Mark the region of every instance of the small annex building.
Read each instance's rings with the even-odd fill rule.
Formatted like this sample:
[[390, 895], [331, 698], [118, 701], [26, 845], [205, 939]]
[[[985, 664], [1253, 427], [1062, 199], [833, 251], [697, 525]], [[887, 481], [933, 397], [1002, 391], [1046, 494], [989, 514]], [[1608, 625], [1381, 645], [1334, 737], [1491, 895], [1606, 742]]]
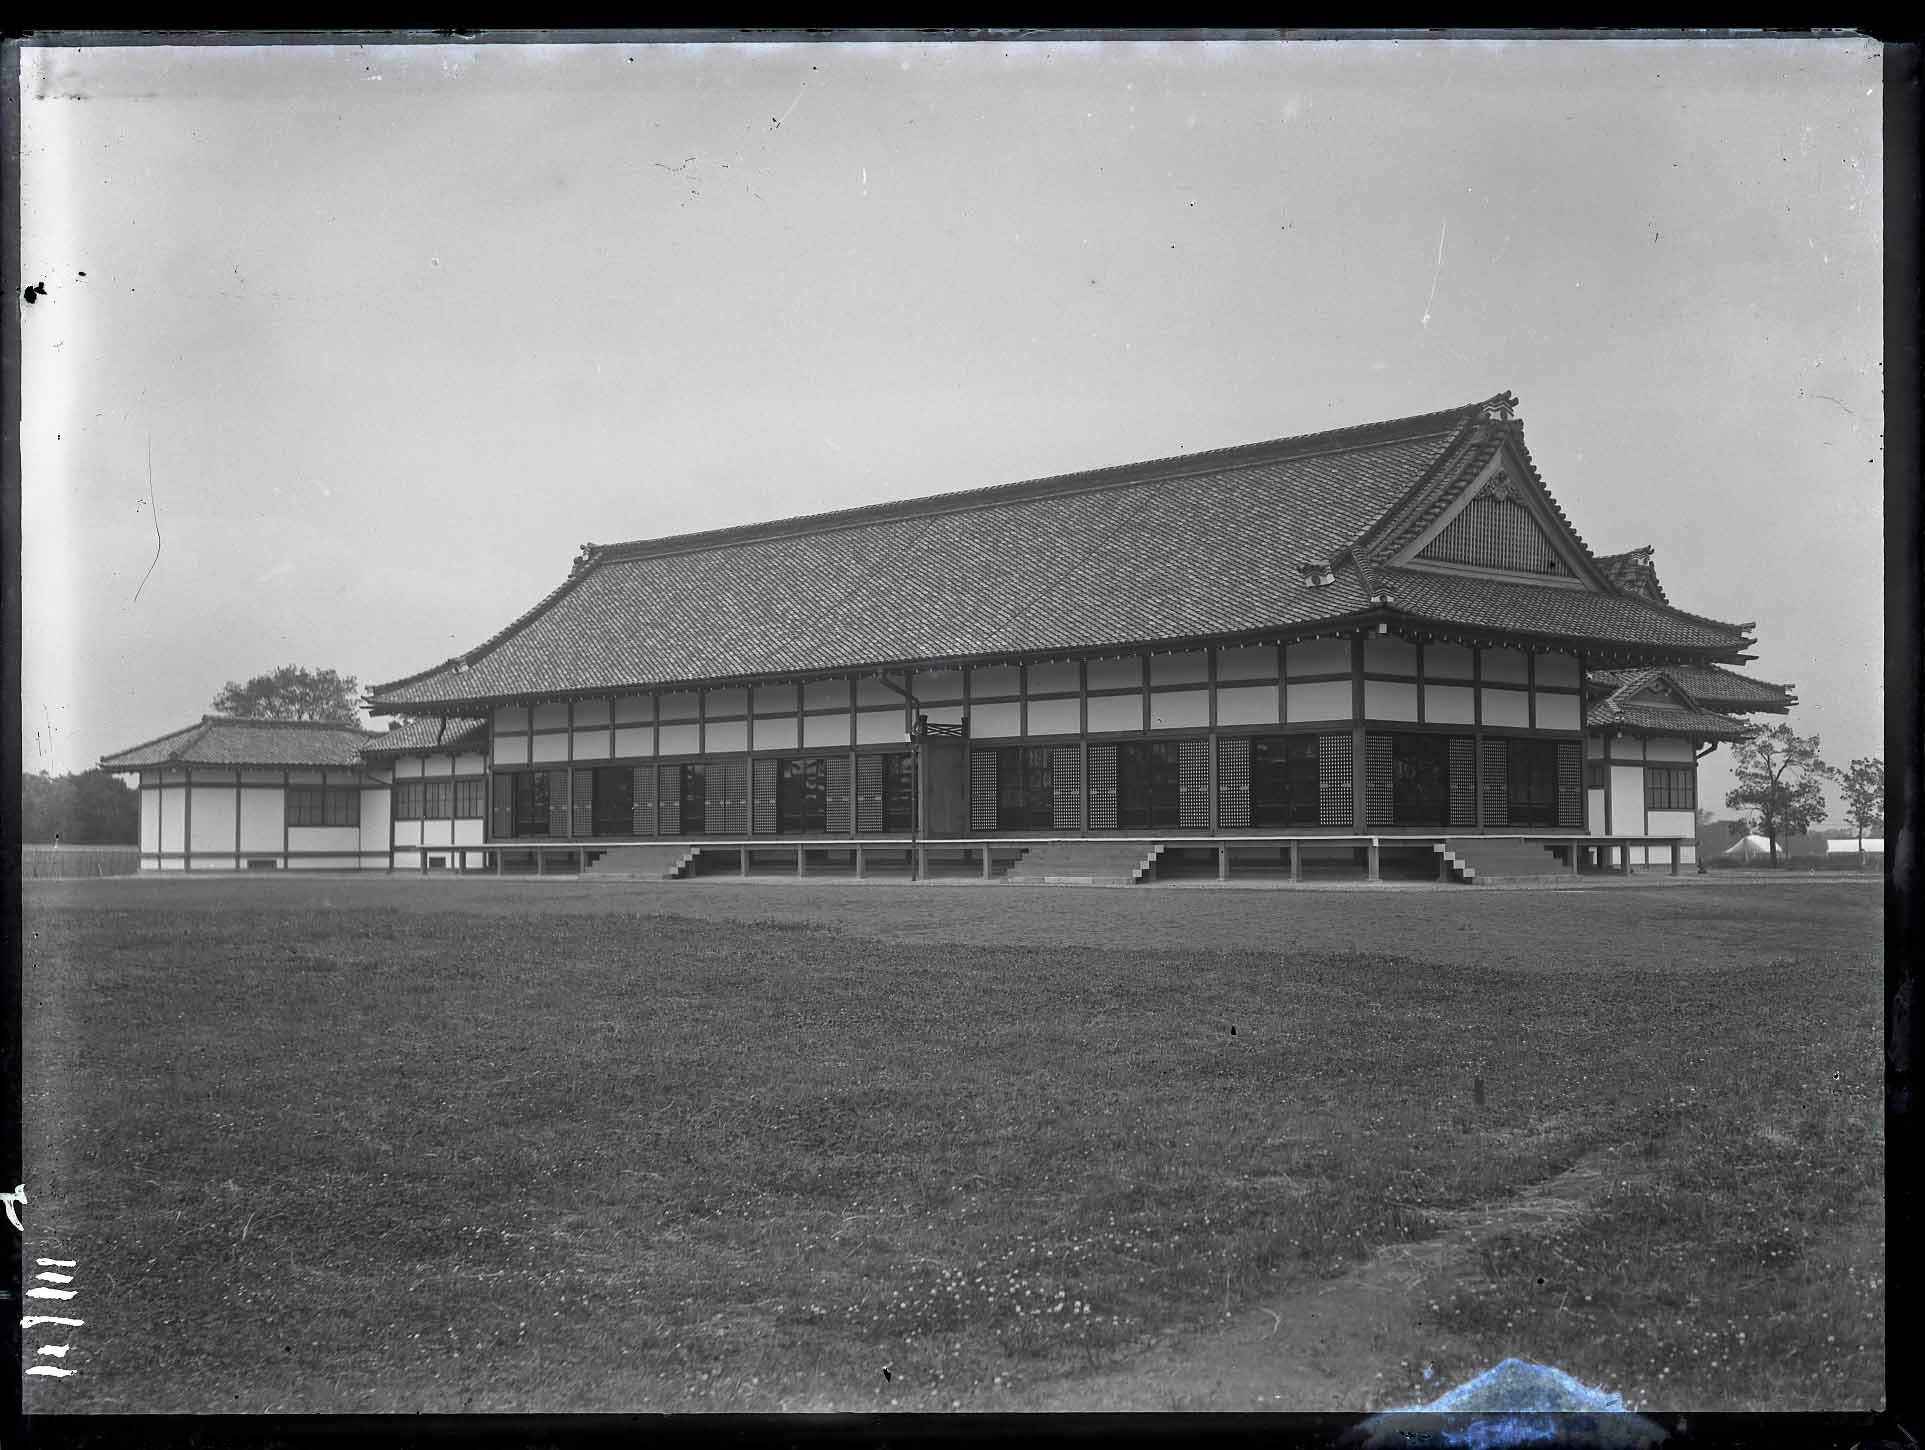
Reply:
[[[1510, 394], [1442, 412], [1117, 467], [701, 533], [584, 548], [553, 592], [471, 651], [370, 691], [370, 711], [406, 721], [385, 735], [337, 737], [355, 760], [297, 768], [345, 771], [385, 803], [364, 802], [358, 862], [391, 867], [497, 864], [510, 849], [561, 846], [638, 858], [750, 857], [761, 844], [1011, 843], [1010, 860], [1054, 842], [1124, 842], [1154, 852], [1216, 841], [1291, 853], [1376, 854], [1385, 841], [1448, 854], [1482, 840], [1567, 866], [1695, 860], [1696, 759], [1748, 730], [1739, 715], [1790, 708], [1787, 689], [1744, 678], [1751, 628], [1678, 609], [1658, 582], [1649, 548], [1604, 557], [1591, 552], [1536, 471]], [[203, 764], [157, 756], [158, 742], [102, 762], [153, 775], [157, 861], [173, 849], [160, 793]], [[194, 866], [220, 826], [194, 827]], [[247, 858], [247, 831], [226, 852]]]

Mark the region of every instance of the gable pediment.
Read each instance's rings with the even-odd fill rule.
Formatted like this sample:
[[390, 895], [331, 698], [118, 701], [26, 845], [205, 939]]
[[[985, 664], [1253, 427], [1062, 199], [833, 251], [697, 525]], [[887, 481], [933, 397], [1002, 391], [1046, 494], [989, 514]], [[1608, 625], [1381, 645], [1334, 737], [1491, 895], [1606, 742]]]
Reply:
[[1412, 532], [1385, 562], [1397, 567], [1424, 569], [1581, 589], [1609, 587], [1535, 479], [1534, 470], [1506, 444], [1459, 486], [1456, 496]]

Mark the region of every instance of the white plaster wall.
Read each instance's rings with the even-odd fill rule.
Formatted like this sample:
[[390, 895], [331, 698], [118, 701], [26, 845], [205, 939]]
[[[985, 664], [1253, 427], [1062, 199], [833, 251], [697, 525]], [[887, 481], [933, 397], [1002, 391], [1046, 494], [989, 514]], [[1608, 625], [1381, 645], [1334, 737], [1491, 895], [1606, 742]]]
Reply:
[[564, 733], [532, 736], [531, 760], [537, 763], [549, 763], [566, 761], [567, 757], [569, 737]]
[[1586, 829], [1589, 834], [1600, 835], [1605, 832], [1605, 813], [1606, 789], [1587, 789]]
[[396, 847], [420, 845], [421, 841], [423, 821], [415, 820], [396, 821], [393, 826], [393, 842]]
[[529, 737], [521, 735], [495, 736], [493, 742], [494, 758], [497, 765], [523, 765], [529, 762], [528, 743]]
[[[361, 830], [355, 827], [312, 827], [294, 826], [288, 832], [290, 851], [333, 851], [358, 853], [361, 848]], [[344, 857], [334, 864], [344, 867], [355, 863]]]
[[464, 753], [455, 757], [455, 773], [459, 775], [474, 775], [483, 773], [485, 766], [485, 757], [479, 753]]
[[186, 791], [178, 785], [168, 785], [160, 790], [160, 809], [161, 827], [159, 848], [164, 851], [177, 852], [185, 848], [185, 829]]
[[972, 706], [969, 713], [969, 734], [971, 739], [998, 739], [1015, 737], [1021, 733], [1021, 712], [1018, 702], [1006, 702], [978, 704]]
[[[1646, 835], [1644, 800], [1644, 771], [1641, 765], [1614, 765], [1610, 767], [1611, 813], [1611, 832], [1621, 835]], [[1634, 850], [1633, 859], [1638, 859]]]
[[1690, 739], [1678, 737], [1654, 737], [1645, 742], [1647, 760], [1690, 764], [1695, 758], [1695, 750]]
[[206, 851], [224, 851], [229, 855], [235, 854], [235, 788], [231, 786], [194, 786], [194, 816], [190, 826], [194, 856]]
[[384, 862], [388, 847], [388, 836], [392, 804], [392, 793], [386, 788], [362, 790], [360, 800], [359, 846], [365, 852], [379, 852]]
[[1551, 730], [1577, 730], [1581, 725], [1578, 695], [1552, 694], [1537, 692], [1535, 702], [1537, 728]]
[[1159, 730], [1168, 729], [1207, 729], [1209, 724], [1210, 692], [1206, 689], [1182, 691], [1151, 691], [1151, 728]]
[[806, 716], [803, 720], [802, 745], [810, 748], [850, 745], [852, 737], [852, 724], [850, 715], [845, 712], [831, 715]]
[[654, 730], [652, 726], [643, 725], [638, 727], [617, 728], [615, 732], [615, 754], [621, 757], [648, 757], [654, 753]]
[[1632, 759], [1641, 760], [1645, 757], [1642, 738], [1619, 736], [1609, 739], [1609, 754], [1612, 759]]
[[1217, 692], [1218, 721], [1221, 725], [1274, 724], [1280, 721], [1279, 690], [1275, 684], [1220, 688]]
[[1544, 685], [1577, 686], [1579, 682], [1578, 662], [1575, 656], [1563, 654], [1548, 653], [1536, 655], [1534, 667], [1536, 682]]
[[143, 787], [140, 792], [140, 843], [142, 851], [153, 852], [160, 849], [160, 805], [161, 791], [156, 787]]
[[1141, 730], [1143, 719], [1143, 697], [1139, 694], [1093, 697], [1087, 701], [1088, 730], [1090, 734]]
[[576, 731], [573, 735], [573, 758], [577, 760], [603, 760], [611, 757], [611, 734], [607, 727]]
[[704, 726], [704, 751], [712, 754], [745, 752], [748, 748], [748, 723], [745, 719], [712, 723]]
[[[455, 844], [472, 845], [481, 845], [485, 839], [485, 821], [478, 819], [463, 819], [453, 822]], [[483, 858], [475, 857], [471, 860], [470, 865], [479, 865]]]
[[453, 844], [453, 821], [445, 819], [439, 819], [420, 822], [422, 829], [421, 844], [429, 846], [444, 846]]
[[449, 754], [431, 754], [422, 759], [422, 775], [432, 778], [445, 778], [454, 775], [454, 757]]
[[1053, 698], [1029, 701], [1026, 733], [1037, 735], [1075, 734], [1080, 731], [1081, 709], [1079, 700]]
[[1527, 692], [1519, 690], [1485, 688], [1481, 691], [1483, 724], [1488, 726], [1525, 728], [1529, 726], [1529, 697]]
[[424, 773], [423, 761], [420, 757], [405, 756], [396, 760], [393, 773], [395, 779], [419, 779]]
[[1367, 679], [1364, 683], [1364, 710], [1367, 718], [1381, 720], [1416, 721], [1418, 717], [1417, 703], [1418, 693], [1416, 684]]
[[1350, 720], [1353, 713], [1352, 683], [1347, 680], [1303, 684], [1291, 683], [1286, 685], [1285, 715], [1288, 722], [1293, 724], [1309, 721]]
[[282, 848], [285, 813], [285, 793], [280, 789], [249, 788], [241, 791], [241, 847], [244, 854], [279, 854]]
[[1433, 685], [1427, 683], [1425, 687], [1424, 704], [1426, 722], [1444, 724], [1473, 724], [1475, 720], [1474, 689], [1468, 686], [1448, 685]]

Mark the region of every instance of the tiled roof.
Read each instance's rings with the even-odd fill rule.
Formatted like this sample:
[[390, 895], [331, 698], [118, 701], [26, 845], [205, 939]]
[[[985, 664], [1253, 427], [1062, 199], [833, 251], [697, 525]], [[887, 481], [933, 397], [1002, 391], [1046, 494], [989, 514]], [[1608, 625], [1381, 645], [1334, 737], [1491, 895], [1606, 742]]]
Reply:
[[485, 749], [488, 741], [488, 723], [485, 719], [451, 718], [444, 721], [439, 718], [406, 719], [392, 729], [375, 735], [361, 752], [366, 756], [412, 753], [447, 753]]
[[1653, 550], [1648, 546], [1620, 554], [1598, 557], [1597, 562], [1610, 582], [1621, 590], [1653, 599], [1661, 603], [1668, 603], [1668, 599], [1657, 577], [1653, 563]]
[[[1797, 701], [1792, 687], [1749, 677], [1739, 672], [1712, 665], [1673, 665], [1663, 668], [1664, 677], [1680, 686], [1701, 704], [1734, 713], [1786, 713]], [[1617, 678], [1607, 672], [1600, 672], [1599, 678], [1607, 681]]]
[[[1593, 673], [1590, 680], [1614, 685], [1607, 695], [1588, 704], [1585, 718], [1586, 728], [1692, 736], [1703, 739], [1736, 740], [1754, 734], [1755, 726], [1710, 709], [1675, 682], [1676, 669], [1667, 667]], [[1650, 691], [1669, 696], [1678, 702], [1670, 706], [1649, 704], [1636, 698]]]
[[1710, 620], [1635, 597], [1601, 594], [1585, 590], [1408, 569], [1384, 569], [1380, 576], [1398, 609], [1444, 623], [1469, 628], [1502, 630], [1537, 637], [1687, 653], [1735, 653], [1742, 643], [1741, 627]]
[[[1367, 563], [1350, 546], [1436, 473], [1459, 473], [1497, 430], [1515, 440], [1515, 429], [1476, 405], [1363, 427], [763, 525], [585, 549], [566, 581], [484, 645], [437, 668], [374, 688], [375, 708], [409, 715], [429, 708], [474, 710], [492, 700], [1010, 655], [1034, 656], [1304, 628], [1372, 614]], [[1396, 601], [1435, 600], [1445, 621], [1510, 630], [1538, 627], [1553, 609], [1562, 635], [1731, 657], [1746, 643], [1741, 631], [1636, 600], [1422, 574]], [[1309, 559], [1335, 561], [1335, 582], [1314, 588], [1300, 566]]]
[[234, 767], [358, 766], [362, 749], [371, 736], [355, 724], [247, 719], [209, 715], [196, 724], [113, 755], [102, 757], [100, 767], [114, 772], [174, 764]]

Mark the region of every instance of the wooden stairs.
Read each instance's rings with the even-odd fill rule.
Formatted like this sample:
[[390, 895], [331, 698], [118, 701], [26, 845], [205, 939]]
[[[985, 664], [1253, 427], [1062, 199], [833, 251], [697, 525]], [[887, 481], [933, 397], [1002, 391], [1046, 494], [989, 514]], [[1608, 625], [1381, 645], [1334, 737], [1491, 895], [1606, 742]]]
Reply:
[[1473, 837], [1449, 838], [1433, 848], [1443, 859], [1452, 879], [1473, 885], [1485, 882], [1549, 883], [1569, 881], [1570, 873], [1568, 866], [1559, 861], [1548, 846], [1526, 841]]
[[1004, 878], [1011, 884], [1022, 885], [1070, 884], [1122, 886], [1144, 881], [1164, 846], [1132, 842], [1070, 840], [1029, 847]]
[[616, 846], [589, 852], [589, 861], [582, 878], [645, 880], [680, 879], [686, 875], [701, 847], [678, 844], [667, 845]]

